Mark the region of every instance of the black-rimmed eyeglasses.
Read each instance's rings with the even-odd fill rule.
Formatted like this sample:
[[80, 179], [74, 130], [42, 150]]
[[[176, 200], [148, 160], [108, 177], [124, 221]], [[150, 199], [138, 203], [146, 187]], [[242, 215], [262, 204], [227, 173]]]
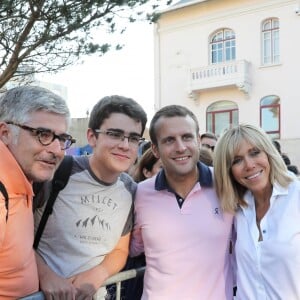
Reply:
[[212, 149], [210, 150], [214, 151], [215, 146], [212, 146], [208, 144], [201, 144], [202, 146], [208, 149]]
[[107, 130], [94, 129], [94, 132], [102, 134], [104, 134], [112, 140], [119, 142], [124, 141], [125, 137], [126, 138], [128, 139], [128, 143], [135, 147], [139, 146], [140, 143], [146, 139], [144, 138], [137, 134], [131, 134], [127, 136], [125, 135], [123, 131]]
[[5, 123], [17, 126], [24, 130], [29, 131], [35, 136], [37, 137], [39, 141], [43, 146], [47, 146], [51, 144], [55, 139], [58, 139], [60, 143], [61, 149], [61, 150], [65, 150], [69, 148], [72, 144], [76, 142], [76, 140], [72, 138], [72, 136], [68, 134], [62, 134], [58, 135], [53, 131], [49, 129], [45, 128], [33, 128], [26, 125], [16, 123], [8, 121]]

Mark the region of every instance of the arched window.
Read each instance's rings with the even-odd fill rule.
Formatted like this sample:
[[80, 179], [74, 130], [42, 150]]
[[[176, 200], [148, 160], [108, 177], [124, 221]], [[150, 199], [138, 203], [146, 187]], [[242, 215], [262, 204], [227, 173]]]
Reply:
[[270, 95], [261, 99], [260, 106], [260, 125], [271, 137], [272, 138], [280, 138], [280, 99], [278, 96], [274, 95]]
[[213, 34], [213, 35], [210, 41], [211, 55], [211, 63], [215, 64], [216, 63], [223, 63], [223, 62], [235, 60], [236, 56], [235, 39], [235, 32], [230, 29], [223, 29]]
[[279, 42], [279, 20], [276, 18], [272, 18], [265, 20], [262, 24], [262, 65], [278, 64], [280, 59]]
[[237, 105], [233, 102], [229, 101], [219, 101], [212, 104], [207, 108], [206, 119], [206, 129], [208, 132], [212, 132], [219, 136], [223, 131], [232, 127], [238, 125], [238, 109]]

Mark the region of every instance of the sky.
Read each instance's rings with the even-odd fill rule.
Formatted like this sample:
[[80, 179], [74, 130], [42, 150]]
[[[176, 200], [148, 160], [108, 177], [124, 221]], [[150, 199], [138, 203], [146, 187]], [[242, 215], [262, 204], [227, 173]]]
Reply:
[[[67, 101], [71, 111], [71, 116], [74, 118], [86, 117], [87, 110], [91, 111], [94, 104], [104, 96], [116, 94], [132, 98], [141, 104], [147, 113], [149, 119], [153, 116], [154, 110], [154, 64], [153, 25], [146, 22], [139, 22], [127, 25], [127, 30], [121, 35], [114, 35], [113, 38], [117, 40], [119, 44], [124, 44], [123, 50], [114, 51], [113, 49], [101, 57], [96, 55], [84, 58], [83, 64], [73, 66], [54, 75], [42, 75], [36, 76], [39, 80], [62, 84], [68, 88], [68, 97]], [[99, 37], [95, 38], [100, 38], [100, 30]]]

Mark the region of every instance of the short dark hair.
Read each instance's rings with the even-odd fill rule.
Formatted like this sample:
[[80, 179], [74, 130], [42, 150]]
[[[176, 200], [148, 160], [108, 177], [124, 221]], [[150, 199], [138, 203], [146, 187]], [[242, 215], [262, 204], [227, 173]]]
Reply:
[[217, 141], [217, 138], [215, 134], [208, 132], [203, 133], [200, 137], [200, 141], [201, 140], [204, 138], [208, 138], [213, 139]]
[[282, 156], [281, 154], [282, 158], [287, 166], [292, 164], [291, 163], [291, 162], [289, 158], [286, 154], [282, 154]]
[[93, 108], [91, 112], [88, 127], [92, 129], [99, 129], [105, 119], [109, 118], [112, 113], [122, 113], [135, 120], [140, 123], [141, 121], [142, 129], [141, 135], [143, 135], [147, 121], [147, 116], [143, 108], [133, 99], [124, 97], [124, 96], [113, 95], [111, 96], [107, 96], [99, 100], [97, 104]]
[[279, 142], [280, 141], [274, 140], [272, 142], [275, 147], [280, 154], [281, 154], [281, 146]]
[[199, 124], [197, 119], [193, 112], [191, 111], [187, 108], [183, 106], [177, 105], [169, 105], [162, 108], [156, 112], [151, 121], [149, 131], [150, 138], [153, 144], [157, 146], [157, 139], [155, 130], [156, 130], [155, 126], [157, 122], [160, 118], [165, 117], [167, 118], [179, 116], [180, 117], [184, 117], [189, 116], [194, 120], [196, 127], [197, 135], [199, 131]]
[[289, 165], [288, 164], [287, 169], [296, 175], [299, 175], [299, 171], [297, 167], [298, 166], [293, 165]]

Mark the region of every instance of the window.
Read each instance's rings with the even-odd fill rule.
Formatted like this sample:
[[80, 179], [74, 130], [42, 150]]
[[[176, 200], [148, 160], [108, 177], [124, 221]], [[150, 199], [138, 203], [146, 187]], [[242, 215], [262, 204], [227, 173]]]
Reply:
[[236, 56], [235, 41], [235, 34], [232, 30], [228, 29], [222, 29], [216, 33], [212, 36], [210, 44], [211, 46], [211, 63], [215, 64], [216, 63], [221, 63], [223, 62], [235, 60]]
[[260, 106], [260, 126], [269, 134], [272, 139], [279, 138], [280, 138], [280, 99], [278, 96], [274, 95], [270, 95], [261, 99]]
[[207, 108], [206, 123], [207, 131], [213, 133], [218, 136], [224, 132], [224, 130], [228, 129], [234, 126], [238, 125], [238, 109], [237, 105], [233, 102], [229, 101], [220, 101], [212, 104]]
[[278, 64], [280, 59], [279, 50], [279, 20], [275, 18], [271, 18], [263, 22], [262, 27], [262, 50], [263, 54], [262, 63], [264, 65]]

